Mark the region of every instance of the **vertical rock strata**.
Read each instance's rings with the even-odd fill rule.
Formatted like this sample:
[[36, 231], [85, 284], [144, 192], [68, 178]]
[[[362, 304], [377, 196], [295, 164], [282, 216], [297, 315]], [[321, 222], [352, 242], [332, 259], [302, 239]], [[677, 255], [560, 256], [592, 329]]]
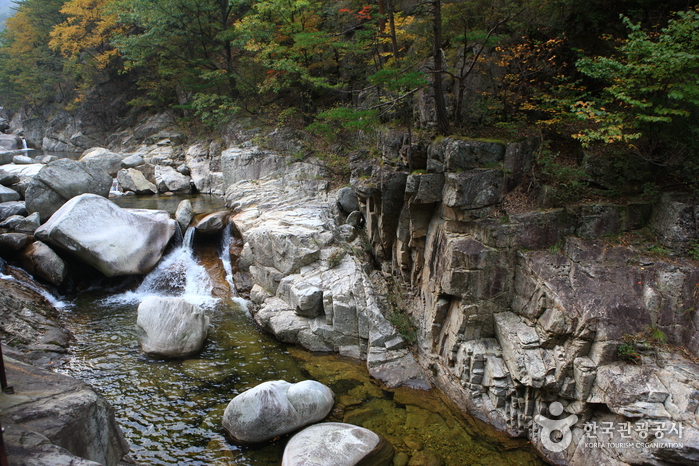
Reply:
[[[443, 138], [424, 148], [405, 135], [384, 135], [378, 144], [385, 163], [380, 167], [357, 156], [351, 160], [353, 190], [358, 196], [359, 212], [347, 212], [346, 203], [333, 198], [318, 166], [305, 163], [282, 164], [277, 155], [254, 148], [238, 147], [225, 152], [226, 204], [236, 212], [232, 220], [246, 241], [237, 265], [250, 279], [255, 321], [284, 341], [298, 343], [311, 350], [330, 351], [365, 360], [371, 373], [389, 385], [427, 386], [426, 376], [463, 409], [515, 436], [527, 436], [544, 456], [556, 464], [606, 464], [611, 457], [620, 465], [690, 463], [698, 460], [699, 367], [692, 360], [699, 352], [699, 268], [683, 258], [663, 259], [629, 247], [604, 243], [604, 237], [647, 227], [656, 231], [669, 247], [684, 247], [699, 235], [691, 222], [699, 208], [680, 196], [666, 196], [659, 204], [594, 204], [505, 215], [502, 208], [505, 196], [517, 187], [531, 167], [536, 141], [508, 143]], [[418, 366], [401, 334], [387, 321], [388, 294], [399, 295], [417, 329]], [[381, 270], [373, 270], [359, 259], [369, 250]], [[549, 421], [565, 426], [552, 439]], [[688, 352], [668, 351], [662, 340]]]

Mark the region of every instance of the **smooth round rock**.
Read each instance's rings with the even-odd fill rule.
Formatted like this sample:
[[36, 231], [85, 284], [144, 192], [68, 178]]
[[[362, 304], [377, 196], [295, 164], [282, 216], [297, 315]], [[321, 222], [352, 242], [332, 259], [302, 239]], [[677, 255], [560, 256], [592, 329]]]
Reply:
[[282, 380], [265, 382], [236, 396], [229, 404], [224, 413], [222, 421], [223, 426], [233, 438], [243, 443], [261, 442], [296, 430], [301, 427], [321, 420], [327, 416], [334, 403], [334, 395], [330, 388], [316, 381], [308, 380], [293, 384]]
[[283, 453], [282, 466], [353, 466], [359, 464], [370, 464], [376, 466], [391, 466], [394, 453], [394, 449], [385, 439], [368, 429], [350, 424], [333, 422], [317, 424], [306, 428], [292, 437], [287, 444]]

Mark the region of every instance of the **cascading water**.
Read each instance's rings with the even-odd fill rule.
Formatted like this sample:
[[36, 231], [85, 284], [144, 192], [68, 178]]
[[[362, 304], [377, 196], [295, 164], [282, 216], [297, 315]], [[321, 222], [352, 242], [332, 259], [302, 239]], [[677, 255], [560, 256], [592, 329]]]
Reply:
[[230, 249], [233, 238], [232, 228], [230, 224], [223, 228], [223, 230], [219, 255], [222, 264], [226, 273], [226, 280], [230, 287], [232, 296], [238, 296], [237, 290], [233, 280], [233, 271], [230, 253]]
[[166, 256], [162, 258], [154, 270], [147, 275], [141, 284], [135, 291], [131, 291], [107, 298], [107, 302], [141, 302], [145, 297], [154, 295], [161, 296], [174, 296], [181, 297], [193, 304], [205, 307], [212, 307], [217, 300], [211, 296], [212, 285], [211, 280], [205, 268], [195, 259], [192, 246], [196, 229], [189, 227], [186, 232], [181, 245], [173, 250]]
[[[70, 305], [53, 295], [52, 293], [29, 278], [25, 280], [19, 279], [12, 275], [0, 273], [0, 279], [3, 280], [18, 282], [39, 294], [43, 297], [55, 308], [60, 310], [68, 308]], [[20, 277], [25, 273], [19, 269], [13, 268]]]
[[22, 144], [22, 150], [28, 150], [28, 147], [27, 142], [25, 138], [21, 138]]

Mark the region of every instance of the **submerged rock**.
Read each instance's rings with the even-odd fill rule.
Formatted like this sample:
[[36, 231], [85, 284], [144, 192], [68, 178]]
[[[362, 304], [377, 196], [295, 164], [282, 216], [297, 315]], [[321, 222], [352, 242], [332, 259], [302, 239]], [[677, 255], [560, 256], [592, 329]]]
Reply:
[[389, 443], [377, 434], [365, 428], [349, 424], [332, 422], [314, 425], [303, 430], [292, 437], [285, 448], [282, 460], [282, 466], [352, 466], [360, 464], [365, 464], [375, 466], [388, 466], [393, 464], [394, 449]]
[[236, 396], [228, 405], [223, 416], [223, 426], [232, 437], [242, 442], [261, 442], [293, 431], [301, 427], [321, 420], [327, 416], [335, 402], [332, 390], [319, 382], [308, 380], [294, 384], [281, 380], [265, 382]]
[[143, 300], [138, 308], [137, 330], [140, 347], [147, 354], [160, 357], [184, 357], [198, 352], [202, 349], [208, 332], [209, 320], [203, 309], [186, 301], [182, 298], [150, 296]]
[[112, 276], [148, 273], [159, 261], [168, 242], [175, 230], [175, 222], [166, 213], [162, 214], [158, 211], [136, 212], [119, 208], [116, 204], [98, 195], [84, 194], [69, 201], [40, 228], [35, 233], [38, 238], [52, 245], [65, 249], [107, 276]]

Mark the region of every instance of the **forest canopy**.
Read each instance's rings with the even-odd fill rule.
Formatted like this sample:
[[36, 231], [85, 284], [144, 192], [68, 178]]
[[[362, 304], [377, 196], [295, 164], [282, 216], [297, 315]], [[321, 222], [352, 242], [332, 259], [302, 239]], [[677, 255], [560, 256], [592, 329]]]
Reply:
[[95, 88], [119, 76], [128, 76], [140, 91], [130, 104], [139, 109], [171, 109], [190, 122], [215, 131], [239, 114], [265, 115], [306, 125], [320, 134], [337, 137], [340, 131], [364, 131], [380, 123], [411, 127], [439, 134], [478, 135], [485, 130], [536, 131], [544, 137], [568, 137], [586, 146], [603, 145], [663, 167], [676, 164], [695, 170], [699, 100], [699, 15], [695, 1], [619, 0], [431, 0], [427, 1], [361, 0], [19, 0], [0, 37], [0, 104], [9, 107], [39, 108], [54, 104], [71, 110], [80, 106]]

